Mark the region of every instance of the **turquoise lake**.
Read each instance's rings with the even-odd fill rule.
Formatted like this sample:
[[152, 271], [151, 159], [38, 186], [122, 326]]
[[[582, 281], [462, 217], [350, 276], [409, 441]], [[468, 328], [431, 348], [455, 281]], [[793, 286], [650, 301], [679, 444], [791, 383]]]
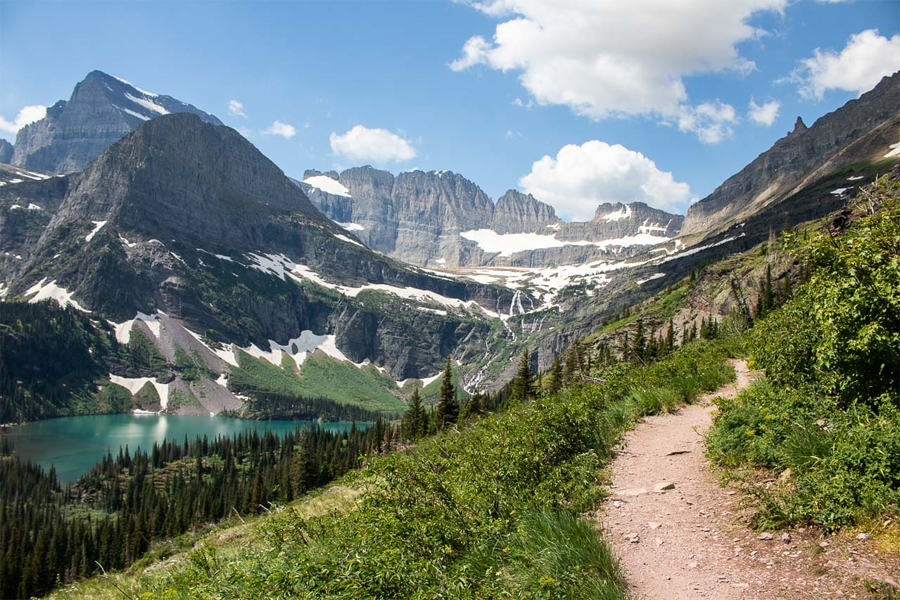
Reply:
[[[63, 484], [74, 481], [101, 460], [108, 450], [115, 454], [126, 445], [132, 453], [138, 447], [149, 451], [154, 442], [160, 442], [166, 438], [180, 442], [204, 435], [211, 439], [220, 435], [228, 435], [254, 429], [260, 432], [267, 430], [280, 433], [311, 425], [312, 421], [258, 421], [219, 417], [144, 414], [118, 414], [56, 418], [3, 429], [2, 435], [13, 442], [16, 452], [24, 459], [38, 463], [46, 469], [54, 465], [59, 481]], [[348, 430], [352, 424], [344, 422], [318, 423], [321, 428], [336, 431]]]

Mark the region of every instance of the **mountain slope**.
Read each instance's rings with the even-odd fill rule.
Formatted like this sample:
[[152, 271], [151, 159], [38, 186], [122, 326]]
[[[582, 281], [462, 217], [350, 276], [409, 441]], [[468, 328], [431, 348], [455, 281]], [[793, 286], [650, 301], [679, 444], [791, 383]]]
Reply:
[[[0, 227], [17, 232], [2, 241], [20, 256], [5, 263], [6, 296], [34, 301], [47, 298], [109, 318], [122, 344], [137, 330], [150, 338], [166, 362], [177, 367], [166, 389], [199, 398], [231, 393], [230, 386], [215, 382], [245, 359], [268, 362], [292, 377], [297, 369], [302, 376], [306, 359], [320, 353], [362, 368], [373, 362], [401, 396], [400, 380], [433, 377], [448, 356], [472, 352], [502, 328], [500, 314], [510, 312], [516, 293], [504, 288], [438, 276], [394, 262], [371, 251], [320, 212], [280, 170], [234, 130], [205, 123], [193, 114], [170, 114], [145, 122], [78, 174], [0, 188]], [[205, 414], [234, 408], [234, 394], [191, 409]], [[181, 375], [195, 360], [208, 375], [191, 381]], [[137, 384], [142, 374], [123, 371], [112, 374]], [[383, 397], [383, 380], [374, 380], [373, 397]], [[22, 201], [40, 207], [32, 211], [12, 207]], [[33, 215], [41, 220], [26, 225], [16, 219]]]
[[[776, 143], [738, 173], [728, 179], [709, 196], [689, 207], [682, 234], [687, 235], [709, 231], [739, 221], [742, 215], [758, 211], [766, 206], [798, 191], [800, 187], [830, 172], [857, 162], [882, 158], [886, 147], [900, 141], [900, 72], [885, 78], [872, 90], [819, 119], [808, 129], [799, 117], [794, 130]], [[868, 138], [872, 143], [859, 143]]]
[[77, 84], [69, 101], [61, 100], [48, 109], [45, 118], [24, 127], [18, 133], [11, 161], [15, 166], [50, 174], [65, 174], [80, 171], [113, 143], [132, 131], [144, 121], [169, 113], [191, 113], [210, 123], [222, 125], [217, 118], [175, 98], [145, 91], [123, 80], [98, 71], [93, 71]]

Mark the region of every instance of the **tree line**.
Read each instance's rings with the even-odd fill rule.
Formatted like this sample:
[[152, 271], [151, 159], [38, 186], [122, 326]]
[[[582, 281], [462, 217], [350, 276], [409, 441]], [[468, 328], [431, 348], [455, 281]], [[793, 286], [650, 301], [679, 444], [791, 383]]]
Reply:
[[379, 418], [371, 427], [356, 427], [338, 433], [315, 426], [280, 435], [250, 431], [229, 437], [186, 439], [181, 443], [168, 440], [155, 444], [149, 451], [122, 449], [115, 456], [110, 453], [74, 484], [61, 486], [52, 467], [49, 472], [30, 462], [21, 460], [6, 439], [0, 449], [0, 598], [41, 596], [59, 585], [90, 576], [99, 570], [123, 569], [141, 557], [155, 540], [174, 537], [200, 525], [270, 510], [273, 504], [283, 504], [360, 466], [368, 457], [388, 451], [397, 443], [397, 429]]

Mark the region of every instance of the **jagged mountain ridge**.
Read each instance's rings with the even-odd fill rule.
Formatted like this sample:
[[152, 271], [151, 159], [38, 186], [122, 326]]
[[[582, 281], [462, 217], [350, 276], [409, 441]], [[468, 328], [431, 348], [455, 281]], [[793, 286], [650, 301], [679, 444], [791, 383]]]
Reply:
[[883, 139], [881, 143], [875, 144], [880, 151], [886, 139], [889, 144], [900, 140], [897, 129], [900, 121], [900, 72], [885, 78], [873, 89], [838, 109], [820, 118], [808, 129], [799, 117], [793, 130], [739, 172], [728, 179], [710, 195], [689, 207], [684, 223], [683, 234], [687, 235], [705, 232], [735, 223], [746, 213], [752, 213], [797, 191], [800, 187], [829, 170], [834, 170], [858, 161], [882, 158], [865, 152], [857, 144], [855, 152], [845, 152], [857, 142], [873, 135]]
[[95, 70], [76, 85], [70, 99], [58, 101], [48, 109], [45, 118], [24, 127], [18, 132], [11, 160], [5, 162], [34, 171], [52, 174], [66, 174], [80, 171], [107, 148], [147, 120], [169, 113], [188, 113], [196, 115], [207, 122], [218, 125], [222, 124], [217, 118], [191, 105], [169, 96], [145, 91], [126, 81]]
[[[600, 205], [593, 219], [587, 222], [564, 222], [556, 215], [553, 207], [527, 194], [510, 189], [494, 204], [478, 186], [460, 175], [447, 171], [410, 171], [396, 175], [367, 166], [347, 170], [341, 173], [308, 170], [299, 184], [324, 213], [354, 233], [372, 248], [400, 260], [422, 266], [442, 267], [504, 265], [533, 267], [575, 263], [630, 254], [639, 247], [663, 242], [679, 233], [683, 217], [654, 209], [641, 202]], [[540, 237], [522, 237], [515, 234], [535, 234]]]
[[438, 372], [446, 356], [480, 344], [491, 331], [492, 309], [509, 310], [514, 292], [497, 287], [445, 278], [409, 268], [373, 253], [315, 208], [300, 189], [234, 129], [203, 123], [195, 114], [172, 114], [153, 119], [110, 147], [82, 173], [0, 188], [0, 228], [25, 213], [11, 208], [13, 202], [31, 201], [40, 208], [31, 212], [47, 221], [36, 243], [34, 238], [41, 225], [17, 228], [18, 238], [3, 242], [21, 255], [7, 270], [8, 297], [52, 297], [64, 302], [72, 301], [115, 322], [127, 322], [140, 313], [190, 330], [212, 343], [223, 343], [264, 353], [281, 346], [291, 355], [310, 340], [332, 339], [335, 350], [354, 363], [374, 362], [395, 378], [426, 377]]

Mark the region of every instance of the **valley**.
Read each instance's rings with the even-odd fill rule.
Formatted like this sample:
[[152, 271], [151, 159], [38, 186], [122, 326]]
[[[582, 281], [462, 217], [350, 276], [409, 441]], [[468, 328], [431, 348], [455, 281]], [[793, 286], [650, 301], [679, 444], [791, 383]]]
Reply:
[[[5, 75], [0, 101], [21, 103], [19, 115], [1, 111], [0, 176], [0, 598], [512, 598], [558, 600], [646, 598], [897, 597], [900, 583], [900, 62], [887, 60], [900, 45], [882, 4], [786, 3], [752, 7], [649, 4], [635, 26], [626, 7], [490, 1], [410, 4], [434, 21], [414, 28], [391, 6], [375, 15], [366, 3], [250, 7], [241, 2], [148, 31], [145, 6], [111, 6], [107, 29], [83, 21], [94, 9], [79, 1], [69, 18], [92, 32], [51, 65], [43, 59], [26, 85]], [[783, 60], [768, 48], [820, 39], [826, 12], [883, 26], [853, 34], [840, 54], [817, 47]], [[18, 64], [7, 40], [26, 30], [58, 54], [64, 46], [36, 30], [17, 0], [1, 6], [3, 64]], [[497, 22], [494, 37], [470, 36], [456, 61], [445, 57], [444, 40], [417, 38], [440, 22], [454, 35], [476, 17]], [[722, 27], [699, 34], [679, 21], [688, 12]], [[58, 28], [59, 15], [39, 5], [30, 9]], [[394, 114], [391, 128], [370, 126], [378, 114]], [[251, 46], [258, 24], [273, 42]], [[836, 31], [857, 25], [847, 18], [827, 21]], [[716, 58], [705, 56], [717, 35], [724, 40]], [[335, 22], [349, 29], [337, 48]], [[172, 16], [198, 8], [172, 5]], [[799, 102], [778, 92], [794, 86]]]

